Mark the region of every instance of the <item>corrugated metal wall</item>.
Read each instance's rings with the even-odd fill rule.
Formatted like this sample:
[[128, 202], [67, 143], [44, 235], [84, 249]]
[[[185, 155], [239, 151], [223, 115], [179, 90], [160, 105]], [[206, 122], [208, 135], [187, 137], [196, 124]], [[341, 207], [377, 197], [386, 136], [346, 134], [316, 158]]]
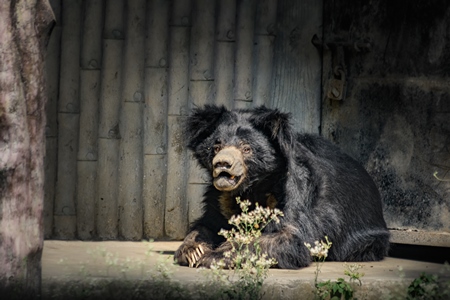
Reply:
[[262, 104], [279, 107], [294, 114], [294, 125], [297, 129], [318, 132], [320, 123], [320, 91], [321, 57], [310, 41], [314, 34], [321, 36], [322, 1], [230, 0], [149, 0], [85, 0], [53, 0], [52, 4], [57, 18], [57, 25], [52, 35], [47, 57], [48, 89], [49, 93], [46, 166], [45, 237], [63, 239], [116, 239], [139, 240], [143, 238], [160, 238], [183, 239], [190, 222], [199, 216], [201, 196], [209, 177], [198, 169], [184, 146], [183, 124], [191, 108], [208, 103], [223, 104], [229, 107], [249, 107]]
[[[450, 247], [450, 44], [450, 2], [446, 0], [415, 1], [406, 6], [403, 1], [384, 1], [335, 0], [324, 2], [324, 40], [336, 47], [324, 52], [324, 78], [332, 78], [333, 68], [338, 64], [345, 69], [347, 78], [347, 91], [345, 101], [324, 101], [322, 107], [322, 135], [336, 144], [364, 165], [378, 186], [384, 203], [384, 214], [388, 227], [392, 230], [391, 242]], [[358, 49], [354, 45], [368, 43], [371, 47]], [[341, 46], [342, 58], [338, 59], [339, 42]]]

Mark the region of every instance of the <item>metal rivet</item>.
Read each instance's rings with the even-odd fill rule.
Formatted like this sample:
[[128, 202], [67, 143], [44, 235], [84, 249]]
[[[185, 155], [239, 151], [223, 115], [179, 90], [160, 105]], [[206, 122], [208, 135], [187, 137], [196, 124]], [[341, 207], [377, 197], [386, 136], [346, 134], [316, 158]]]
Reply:
[[159, 146], [161, 147], [158, 147], [156, 151], [158, 155], [159, 154], [164, 154], [165, 152], [165, 147], [163, 146]]
[[123, 36], [121, 31], [116, 29], [117, 30], [113, 30], [112, 33], [113, 37], [118, 38], [122, 38], [122, 36]]
[[94, 59], [93, 59], [89, 61], [89, 66], [92, 68], [97, 68], [98, 66], [98, 62]]
[[89, 160], [94, 160], [95, 159], [95, 155], [91, 152], [88, 152], [86, 156], [86, 159]]
[[66, 109], [70, 112], [72, 112], [74, 109], [74, 105], [72, 103], [68, 103], [66, 106]]
[[203, 75], [205, 79], [210, 80], [213, 78], [212, 73], [210, 70], [207, 70], [203, 72]]
[[112, 130], [111, 128], [108, 132], [108, 137], [111, 138], [117, 138], [118, 132], [114, 127]]
[[228, 39], [234, 39], [234, 35], [235, 37], [234, 32], [233, 30], [229, 30], [227, 33], [227, 35], [226, 35]]
[[143, 96], [141, 92], [140, 91], [136, 91], [133, 96], [134, 101], [139, 102], [141, 102], [143, 98]]
[[208, 174], [204, 173], [201, 177], [201, 179], [205, 182], [209, 182], [210, 178]]
[[180, 115], [183, 116], [188, 115], [188, 109], [186, 107], [182, 106], [180, 109]]
[[161, 67], [165, 67], [167, 62], [166, 61], [164, 58], [161, 58], [159, 61], [159, 66]]
[[70, 215], [72, 211], [68, 206], [64, 206], [62, 209], [62, 213], [65, 215]]
[[271, 23], [271, 24], [268, 25], [266, 29], [268, 34], [274, 34], [275, 32], [275, 25]]

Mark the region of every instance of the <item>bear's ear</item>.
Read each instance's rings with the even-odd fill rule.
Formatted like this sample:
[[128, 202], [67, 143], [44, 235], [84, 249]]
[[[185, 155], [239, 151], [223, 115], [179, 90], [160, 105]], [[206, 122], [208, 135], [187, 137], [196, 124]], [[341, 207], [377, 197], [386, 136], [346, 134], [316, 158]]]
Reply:
[[216, 125], [223, 115], [228, 110], [223, 106], [205, 105], [205, 108], [195, 108], [192, 114], [187, 121], [186, 133], [188, 141], [188, 147], [193, 150], [211, 134], [216, 129]]
[[294, 139], [294, 135], [290, 123], [290, 114], [281, 112], [277, 109], [270, 109], [264, 106], [260, 106], [253, 109], [253, 113], [251, 114], [250, 121], [257, 129], [262, 131], [270, 138], [275, 141], [279, 144], [281, 150], [285, 153], [289, 153], [291, 149]]

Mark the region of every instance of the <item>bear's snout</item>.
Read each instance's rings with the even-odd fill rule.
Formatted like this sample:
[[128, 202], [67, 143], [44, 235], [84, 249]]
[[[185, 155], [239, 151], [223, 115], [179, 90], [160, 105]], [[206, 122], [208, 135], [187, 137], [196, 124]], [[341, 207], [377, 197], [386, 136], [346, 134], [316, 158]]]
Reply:
[[242, 152], [235, 147], [226, 147], [217, 153], [212, 162], [213, 168], [213, 183], [216, 188], [221, 191], [230, 191], [235, 189], [239, 186], [243, 179], [245, 174], [245, 167]]

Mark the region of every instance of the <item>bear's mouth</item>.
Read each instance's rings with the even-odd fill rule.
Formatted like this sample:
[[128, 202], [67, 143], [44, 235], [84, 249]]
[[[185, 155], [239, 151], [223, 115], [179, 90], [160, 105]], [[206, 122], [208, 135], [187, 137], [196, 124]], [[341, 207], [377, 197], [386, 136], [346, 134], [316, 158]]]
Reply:
[[213, 183], [216, 189], [220, 191], [231, 191], [236, 190], [243, 181], [245, 177], [246, 173], [246, 169], [244, 161], [242, 154], [240, 150], [233, 146], [228, 146], [230, 147], [225, 147], [217, 153], [213, 159], [212, 164], [213, 170], [212, 168]]
[[230, 173], [226, 171], [222, 171], [215, 177], [214, 178], [214, 185], [218, 190], [225, 191], [229, 191], [234, 189], [239, 185], [242, 178], [242, 176], [235, 175]]

